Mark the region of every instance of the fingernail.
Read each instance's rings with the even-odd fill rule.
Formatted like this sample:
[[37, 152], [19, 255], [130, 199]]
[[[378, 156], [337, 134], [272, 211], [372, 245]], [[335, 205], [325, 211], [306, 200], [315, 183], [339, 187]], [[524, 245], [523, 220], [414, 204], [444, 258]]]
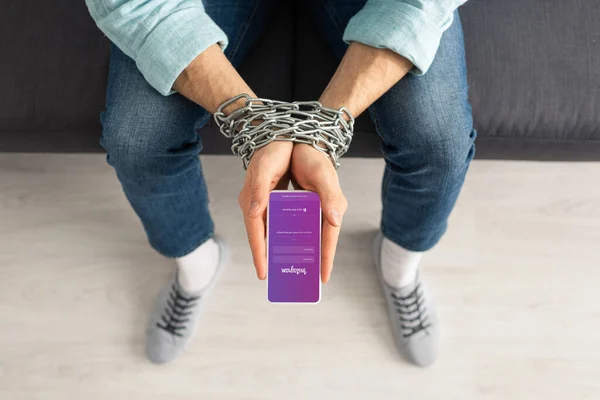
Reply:
[[250, 206], [250, 208], [248, 214], [251, 216], [255, 214], [258, 209], [258, 203], [254, 202], [252, 202]]
[[332, 220], [335, 225], [335, 226], [339, 226], [341, 223], [341, 219], [340, 214], [336, 211], [331, 211], [330, 214]]

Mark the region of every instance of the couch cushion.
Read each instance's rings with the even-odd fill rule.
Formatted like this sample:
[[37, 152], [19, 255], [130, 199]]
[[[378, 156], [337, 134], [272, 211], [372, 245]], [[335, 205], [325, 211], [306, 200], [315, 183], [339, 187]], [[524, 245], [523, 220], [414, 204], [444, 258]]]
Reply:
[[[584, 0], [562, 1], [506, 0], [502, 1], [470, 1], [460, 9], [464, 29], [471, 102], [473, 107], [475, 125], [478, 131], [477, 158], [557, 160], [600, 160], [600, 28], [600, 2]], [[325, 87], [337, 64], [329, 49], [319, 38], [308, 14], [299, 9], [297, 13], [296, 58], [299, 62], [294, 87], [294, 97], [300, 99], [316, 99]], [[373, 128], [366, 114], [357, 121], [354, 149], [364, 155], [378, 155], [377, 140], [371, 135]], [[319, 69], [314, 68], [314, 60], [319, 60]]]
[[[566, 151], [580, 145], [578, 158], [600, 160], [600, 2], [585, 0], [560, 1], [511, 0], [507, 1], [470, 2], [463, 10], [470, 89], [476, 124], [486, 146], [480, 145], [482, 155], [507, 157], [507, 148], [511, 156], [522, 158], [570, 158], [576, 154]], [[541, 153], [544, 148], [548, 155]]]
[[[502, 1], [471, 1], [461, 8], [466, 44], [470, 91], [478, 137], [477, 158], [555, 160], [600, 160], [600, 2], [581, 0], [564, 1], [506, 0]], [[98, 114], [103, 109], [107, 70], [108, 41], [100, 33], [87, 13], [84, 3], [62, 0], [48, 3], [23, 0], [9, 5], [0, 16], [0, 43], [3, 59], [0, 67], [0, 127], [0, 151], [98, 151], [99, 122]], [[313, 25], [301, 2], [284, 2], [263, 37], [240, 67], [241, 74], [261, 96], [289, 100], [317, 99], [335, 69], [337, 62]], [[379, 156], [379, 141], [366, 113], [356, 123], [357, 134], [349, 155]], [[229, 143], [215, 132], [211, 123], [203, 133], [206, 153], [228, 153]]]
[[[57, 152], [75, 152], [102, 151], [98, 141], [100, 134], [99, 114], [104, 107], [110, 43], [101, 33], [91, 18], [83, 1], [62, 0], [50, 2], [23, 0], [10, 3], [0, 14], [0, 48], [3, 52], [0, 69], [0, 151]], [[291, 3], [282, 2], [265, 34], [240, 66], [240, 73], [255, 91], [266, 97], [290, 100], [292, 96], [293, 28]], [[229, 153], [229, 142], [214, 131], [204, 135], [205, 151], [209, 153]]]
[[4, 140], [0, 141], [0, 150], [10, 150], [14, 148], [25, 150], [45, 149], [58, 151], [64, 149], [63, 145], [70, 141], [70, 145], [88, 147], [89, 137], [98, 135], [98, 115], [103, 106], [106, 87], [108, 44], [89, 16], [84, 1], [62, 1], [42, 2], [30, 0], [21, 0], [4, 5], [0, 14], [0, 48], [3, 52], [0, 69], [0, 135]]

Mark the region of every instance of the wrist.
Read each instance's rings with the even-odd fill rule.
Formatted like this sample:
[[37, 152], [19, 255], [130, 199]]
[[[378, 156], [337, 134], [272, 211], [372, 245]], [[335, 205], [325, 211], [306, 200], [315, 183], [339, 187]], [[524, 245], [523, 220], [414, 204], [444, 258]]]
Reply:
[[[356, 93], [352, 92], [341, 94], [343, 91], [338, 89], [335, 85], [333, 86], [328, 86], [319, 99], [319, 101], [324, 107], [338, 110], [343, 107], [349, 111], [355, 119], [363, 110], [367, 108], [365, 99], [363, 99], [359, 92]], [[347, 122], [350, 120], [350, 116], [344, 113], [340, 116]]]
[[[246, 169], [255, 151], [274, 141], [284, 143], [276, 145], [293, 150], [295, 142], [307, 145], [329, 157], [336, 168], [339, 166], [338, 159], [345, 154], [351, 141], [353, 133], [354, 119], [349, 110], [344, 107], [335, 108], [325, 107], [316, 102], [297, 102], [289, 103], [280, 101], [252, 98], [246, 94], [241, 94], [221, 104], [215, 113], [214, 118], [221, 133], [225, 136], [232, 139], [232, 152], [241, 157]], [[245, 107], [226, 116], [223, 110], [235, 104], [242, 98]]]
[[229, 104], [221, 110], [226, 116], [230, 115], [230, 114], [239, 109], [240, 109], [246, 105], [246, 101], [243, 97]]
[[[198, 55], [180, 74], [172, 87], [182, 95], [196, 103], [209, 112], [214, 114], [221, 104], [241, 93], [246, 93], [251, 97], [256, 97], [226, 57], [218, 43], [210, 46]], [[245, 104], [243, 99], [238, 99], [222, 109], [223, 114], [229, 114]]]
[[413, 67], [410, 61], [388, 49], [375, 48], [356, 42], [352, 42], [347, 50], [334, 75], [321, 96], [320, 102], [327, 107], [335, 108], [346, 107], [356, 118], [403, 77]]
[[298, 146], [304, 146], [312, 148], [316, 151], [322, 152], [315, 148], [315, 146], [321, 149], [326, 150], [327, 150], [327, 148], [324, 144], [323, 142], [318, 142], [314, 145], [305, 143], [293, 143], [294, 147], [294, 148]]

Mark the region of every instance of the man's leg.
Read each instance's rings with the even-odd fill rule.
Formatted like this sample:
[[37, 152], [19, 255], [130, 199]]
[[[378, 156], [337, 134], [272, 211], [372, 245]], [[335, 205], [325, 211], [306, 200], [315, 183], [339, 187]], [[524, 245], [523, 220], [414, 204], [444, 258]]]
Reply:
[[150, 243], [158, 252], [168, 257], [179, 257], [189, 253], [213, 235], [213, 223], [208, 210], [208, 197], [198, 156], [201, 149], [201, 141], [196, 129], [208, 120], [209, 115], [198, 106], [179, 95], [164, 97], [148, 84], [137, 68], [133, 60], [113, 46], [111, 53], [106, 111], [102, 115], [103, 134], [100, 142], [106, 150], [108, 163], [115, 169], [126, 196], [143, 224]]
[[[110, 67], [106, 109], [102, 116], [103, 134], [100, 141], [108, 153], [108, 161], [115, 169], [128, 199], [144, 225], [151, 245], [162, 254], [168, 257], [179, 257], [187, 254], [213, 235], [213, 224], [208, 211], [208, 199], [198, 155], [203, 145], [197, 131], [212, 117], [199, 106], [177, 94], [165, 97], [157, 92], [146, 82], [133, 61], [113, 45]], [[231, 40], [225, 54], [236, 67], [259, 34], [266, 18], [269, 1], [252, 0], [248, 1], [205, 1], [206, 11], [225, 32]]]
[[[162, 96], [147, 83], [132, 60], [115, 47], [112, 48], [106, 110], [102, 115], [103, 133], [101, 141], [108, 153], [107, 160], [115, 169], [127, 198], [142, 222], [152, 246], [164, 256], [176, 258], [179, 267], [177, 277], [161, 293], [149, 325], [147, 347], [149, 357], [156, 362], [169, 361], [179, 353], [190, 338], [197, 319], [200, 301], [211, 284], [222, 260], [222, 248], [212, 239], [214, 227], [208, 208], [208, 197], [198, 156], [202, 146], [197, 130], [210, 119], [210, 115], [200, 107], [177, 94], [166, 97]], [[233, 64], [237, 65], [261, 31], [270, 7], [268, 1], [204, 1], [207, 12], [231, 39], [225, 54]]]
[[386, 163], [382, 188], [383, 208], [381, 226], [382, 236], [377, 237], [376, 254], [382, 273], [382, 283], [391, 315], [401, 315], [392, 320], [397, 342], [412, 361], [420, 365], [429, 365], [435, 360], [439, 327], [433, 299], [417, 270], [422, 253], [435, 245], [446, 230], [448, 217], [458, 197], [475, 150], [475, 134], [468, 97], [463, 37], [459, 16], [456, 12], [454, 22], [444, 34], [436, 58], [425, 76], [408, 75], [377, 101], [369, 110], [383, 142], [382, 148]]
[[456, 12], [454, 23], [444, 34], [436, 57], [429, 71], [422, 77], [409, 75], [393, 87], [370, 108], [372, 118], [383, 141], [382, 149], [386, 160], [382, 192], [383, 210], [381, 229], [385, 236], [405, 248], [417, 252], [427, 251], [437, 243], [445, 231], [448, 217], [456, 201], [475, 150], [475, 135], [468, 95], [462, 28]]
[[[417, 270], [422, 252], [432, 247], [440, 238], [446, 229], [447, 219], [462, 186], [469, 163], [473, 156], [475, 132], [472, 126], [471, 108], [468, 102], [462, 30], [457, 12], [454, 23], [444, 34], [435, 61], [425, 76], [407, 75], [369, 108], [369, 112], [383, 141], [382, 149], [386, 163], [382, 190], [383, 210], [381, 228], [383, 235], [378, 235], [375, 244], [375, 257], [388, 303], [395, 336], [401, 350], [414, 362], [421, 365], [431, 364], [435, 357], [435, 342], [437, 334], [437, 320], [433, 301], [421, 285]], [[340, 39], [347, 22], [363, 6], [363, 1], [341, 1], [312, 2], [323, 7], [322, 11], [314, 13], [329, 43], [338, 57], [343, 56], [346, 46]]]

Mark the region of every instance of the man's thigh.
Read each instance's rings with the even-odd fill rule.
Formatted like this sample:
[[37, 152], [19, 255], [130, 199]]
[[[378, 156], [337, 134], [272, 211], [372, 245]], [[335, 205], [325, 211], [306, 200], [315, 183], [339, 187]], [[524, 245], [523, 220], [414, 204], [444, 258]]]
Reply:
[[229, 44], [225, 51], [225, 55], [236, 68], [264, 30], [279, 0], [203, 0], [206, 12], [224, 32], [228, 36]]
[[440, 154], [445, 157], [457, 157], [456, 163], [464, 162], [467, 156], [472, 157], [474, 135], [471, 108], [468, 99], [467, 76], [462, 28], [458, 14], [455, 13], [454, 23], [443, 34], [435, 59], [425, 75], [419, 76], [408, 74], [388, 91], [369, 108], [371, 116], [384, 143], [384, 152], [397, 152], [404, 148], [409, 150]]
[[356, 13], [362, 9], [367, 0], [310, 0], [306, 2], [312, 17], [325, 40], [336, 56], [341, 59], [348, 46], [342, 39], [344, 31], [349, 21]]
[[[210, 119], [209, 113], [197, 105], [178, 94], [163, 96], [150, 86], [137, 68], [134, 61], [113, 45], [110, 62], [106, 109], [102, 116], [103, 130], [102, 142], [110, 155], [132, 158], [145, 154], [157, 154], [184, 147], [190, 152], [199, 151], [199, 139], [196, 131]], [[238, 64], [264, 28], [265, 22], [271, 12], [273, 0], [250, 0], [244, 1], [224, 0], [204, 0], [206, 11], [228, 36], [230, 42], [224, 53], [234, 65]]]
[[153, 156], [158, 156], [170, 149], [175, 149], [187, 143], [197, 141], [197, 134], [194, 129], [195, 123], [205, 112], [201, 107], [179, 95], [163, 96], [150, 85], [139, 71], [134, 61], [113, 44], [111, 51], [106, 106], [101, 118], [103, 128], [101, 142], [108, 152], [109, 162], [117, 167], [138, 169], [141, 163], [150, 163]]
[[[469, 149], [474, 136], [472, 125], [471, 107], [468, 101], [468, 93], [463, 34], [458, 12], [454, 12], [454, 23], [444, 32], [435, 58], [427, 73], [421, 77], [409, 73], [369, 108], [371, 116], [384, 143], [384, 152], [395, 151], [400, 147], [435, 151], [432, 147], [443, 147], [444, 152], [452, 151], [449, 147], [452, 143]], [[311, 0], [309, 4], [311, 12], [325, 39], [338, 58], [342, 58], [348, 46], [341, 38], [349, 20], [365, 5], [366, 0]]]

